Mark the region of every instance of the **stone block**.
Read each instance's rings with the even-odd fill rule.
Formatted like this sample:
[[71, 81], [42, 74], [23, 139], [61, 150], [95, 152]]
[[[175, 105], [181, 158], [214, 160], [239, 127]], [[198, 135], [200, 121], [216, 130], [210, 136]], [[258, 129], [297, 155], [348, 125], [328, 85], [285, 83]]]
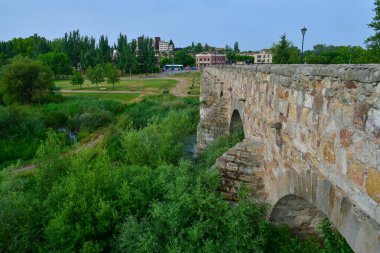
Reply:
[[356, 238], [356, 241], [354, 245], [350, 244], [350, 245], [355, 252], [360, 253], [376, 253], [380, 252], [380, 230], [379, 226], [375, 223], [368, 219], [363, 221], [362, 220], [361, 225], [359, 231]]
[[323, 180], [318, 180], [317, 185], [317, 199], [316, 203], [317, 203], [316, 207], [319, 208], [326, 216], [328, 213], [328, 202], [330, 191], [331, 185], [329, 181], [325, 179]]
[[364, 183], [364, 178], [366, 174], [367, 170], [365, 165], [360, 163], [352, 162], [348, 169], [348, 176], [352, 183], [353, 182], [356, 186], [360, 187], [363, 187]]
[[351, 141], [352, 133], [347, 129], [344, 128], [340, 130], [340, 144], [344, 147], [349, 147], [351, 143]]
[[366, 188], [368, 195], [372, 197], [377, 203], [380, 203], [380, 172], [373, 168], [372, 167], [369, 171], [368, 178], [367, 176]]
[[313, 107], [314, 100], [314, 96], [313, 96], [309, 94], [305, 94], [304, 102], [303, 106], [310, 109]]
[[376, 137], [380, 137], [380, 110], [372, 108], [368, 110], [368, 117], [366, 122], [365, 129], [367, 133], [372, 135]]
[[347, 163], [346, 150], [344, 148], [340, 148], [339, 150], [338, 148], [336, 159], [337, 169], [338, 167], [339, 172], [345, 175], [347, 174]]
[[232, 162], [228, 162], [226, 165], [226, 169], [230, 171], [234, 172], [238, 170], [238, 166], [237, 164]]
[[353, 121], [354, 125], [360, 128], [363, 128], [369, 109], [369, 104], [365, 103], [357, 103], [354, 108], [354, 114]]
[[298, 91], [297, 94], [297, 105], [299, 106], [303, 106], [304, 98], [304, 93], [302, 91]]
[[323, 154], [324, 154], [324, 158], [327, 162], [331, 164], [335, 164], [336, 160], [336, 157], [334, 149], [334, 144], [329, 142], [324, 145]]
[[334, 123], [335, 121], [337, 125], [342, 127], [345, 128], [352, 126], [354, 111], [354, 110], [351, 106], [340, 103], [336, 100], [335, 99], [333, 106], [333, 111]]

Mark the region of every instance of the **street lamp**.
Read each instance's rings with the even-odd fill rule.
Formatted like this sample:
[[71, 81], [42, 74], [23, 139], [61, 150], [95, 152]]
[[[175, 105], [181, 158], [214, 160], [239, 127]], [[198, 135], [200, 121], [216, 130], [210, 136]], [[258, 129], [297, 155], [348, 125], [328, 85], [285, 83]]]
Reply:
[[306, 34], [307, 28], [303, 27], [301, 30], [302, 36], [302, 46], [301, 55], [300, 64], [303, 64], [303, 59], [304, 55], [303, 54], [304, 38], [305, 34]]

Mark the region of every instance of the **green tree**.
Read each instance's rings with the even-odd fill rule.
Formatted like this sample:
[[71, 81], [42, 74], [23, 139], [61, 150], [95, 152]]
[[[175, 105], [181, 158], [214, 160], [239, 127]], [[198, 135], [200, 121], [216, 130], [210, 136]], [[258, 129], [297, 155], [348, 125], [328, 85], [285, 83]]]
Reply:
[[228, 63], [231, 64], [236, 62], [236, 55], [232, 48], [230, 46], [226, 45], [225, 48], [225, 52], [227, 59]]
[[185, 66], [193, 66], [195, 62], [195, 61], [194, 57], [187, 53], [186, 50], [180, 50], [175, 53], [174, 60], [176, 64], [181, 64]]
[[82, 42], [81, 41], [81, 36], [78, 29], [74, 31], [70, 32], [69, 34], [65, 33], [65, 35], [62, 41], [62, 46], [63, 52], [67, 54], [69, 57], [71, 61], [71, 65], [76, 68], [81, 66], [81, 59], [80, 61], [81, 52], [82, 48], [81, 47]]
[[132, 73], [136, 71], [138, 62], [137, 57], [137, 44], [136, 40], [132, 40], [131, 42], [127, 44], [126, 51], [126, 62], [125, 69], [128, 73], [129, 71], [130, 78], [132, 78]]
[[96, 62], [97, 62], [96, 51], [96, 42], [95, 38], [91, 37], [85, 36], [81, 41], [80, 63], [82, 69], [85, 70], [90, 66], [95, 66]]
[[127, 44], [128, 46], [127, 40], [127, 36], [125, 35], [120, 34], [117, 42], [117, 46], [118, 56], [117, 61], [118, 67], [121, 71], [122, 77], [126, 68], [127, 56]]
[[79, 71], [75, 69], [73, 72], [73, 75], [72, 75], [70, 80], [71, 84], [76, 85], [80, 85], [81, 89], [82, 87], [83, 82], [84, 84], [84, 79], [80, 72], [81, 71]]
[[203, 51], [203, 47], [201, 43], [197, 43], [197, 44], [194, 49], [194, 53], [201, 53]]
[[234, 49], [232, 50], [236, 53], [239, 53], [240, 51], [239, 47], [239, 43], [237, 42], [235, 42], [234, 45]]
[[208, 52], [210, 49], [209, 45], [206, 43], [205, 42], [204, 51]]
[[141, 71], [146, 73], [147, 76], [149, 71], [151, 71], [154, 65], [155, 59], [154, 47], [152, 39], [148, 37], [142, 36], [138, 38], [138, 62], [141, 68]]
[[371, 52], [370, 54], [369, 61], [372, 62], [376, 63], [380, 62], [380, 0], [375, 0], [374, 4], [375, 6], [376, 7], [372, 10], [375, 12], [375, 17], [374, 15], [373, 20], [368, 26], [374, 30], [375, 34], [371, 36], [365, 40], [367, 47]]
[[107, 36], [101, 35], [99, 39], [98, 46], [96, 50], [97, 54], [97, 63], [100, 64], [105, 64], [111, 61], [111, 50], [109, 45]]
[[291, 42], [289, 42], [286, 38], [286, 34], [283, 34], [279, 43], [275, 45], [274, 46], [272, 49], [273, 59], [273, 63], [278, 64], [289, 64], [290, 62], [291, 55], [290, 52]]
[[103, 69], [101, 65], [99, 64], [97, 64], [94, 68], [90, 67], [87, 70], [87, 76], [91, 82], [92, 84], [96, 84], [98, 88], [98, 84], [104, 81]]
[[39, 55], [38, 60], [39, 60], [45, 64], [46, 66], [50, 67], [53, 72], [55, 76], [55, 77], [64, 76], [70, 75], [72, 70], [71, 67], [70, 60], [67, 54], [63, 53], [60, 53], [50, 52], [48, 53]]
[[120, 81], [120, 80], [118, 72], [114, 65], [112, 63], [107, 63], [104, 69], [105, 75], [105, 76], [107, 79], [107, 83], [112, 84], [114, 89], [115, 82], [116, 83]]
[[23, 104], [35, 103], [40, 102], [44, 102], [51, 93], [54, 87], [53, 80], [53, 74], [49, 67], [45, 66], [41, 62], [29, 60], [24, 58], [15, 58], [7, 69], [6, 68], [2, 75], [0, 82], [0, 95], [2, 98], [3, 103], [8, 104], [18, 103]]

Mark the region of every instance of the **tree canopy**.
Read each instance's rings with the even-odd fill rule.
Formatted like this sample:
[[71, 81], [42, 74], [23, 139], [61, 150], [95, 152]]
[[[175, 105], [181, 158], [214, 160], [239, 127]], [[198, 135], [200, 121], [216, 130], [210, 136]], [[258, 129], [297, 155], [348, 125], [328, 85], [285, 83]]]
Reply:
[[51, 69], [56, 77], [70, 75], [72, 70], [70, 62], [70, 59], [67, 54], [63, 53], [49, 52], [49, 53], [38, 55], [38, 59]]
[[4, 104], [12, 104], [16, 103], [21, 104], [26, 104], [43, 102], [51, 94], [54, 87], [53, 80], [53, 72], [46, 66], [40, 62], [22, 58], [15, 58], [12, 62], [5, 70], [0, 81], [0, 95]]

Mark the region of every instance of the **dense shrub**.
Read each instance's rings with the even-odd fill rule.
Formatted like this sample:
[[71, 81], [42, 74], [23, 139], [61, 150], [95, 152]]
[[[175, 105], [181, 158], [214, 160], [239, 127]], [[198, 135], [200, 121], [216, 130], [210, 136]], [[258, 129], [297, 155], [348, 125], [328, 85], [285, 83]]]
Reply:
[[[216, 140], [200, 157], [195, 166], [187, 161], [181, 161], [179, 141], [196, 127], [191, 115], [191, 108], [181, 111], [172, 110], [161, 120], [157, 119], [146, 127], [139, 130], [128, 128], [119, 129], [122, 158], [118, 163], [113, 163], [105, 149], [84, 149], [64, 158], [60, 156], [64, 142], [55, 131], [48, 131], [46, 139], [38, 149], [35, 161], [38, 168], [28, 176], [21, 176], [4, 169], [0, 174], [0, 252], [281, 252], [292, 253], [333, 252], [311, 241], [302, 242], [291, 235], [288, 228], [276, 226], [266, 221], [266, 206], [248, 200], [244, 187], [239, 195], [239, 202], [232, 204], [223, 199], [219, 191], [220, 181], [217, 172], [208, 168], [215, 162], [215, 158], [242, 139], [238, 134]], [[340, 244], [340, 239], [330, 233], [329, 227], [324, 224], [323, 232], [330, 244]], [[122, 116], [120, 126], [127, 124]]]
[[52, 90], [54, 86], [52, 77], [53, 75], [52, 71], [46, 66], [41, 63], [22, 58], [16, 58], [5, 70], [0, 81], [0, 95], [2, 98], [3, 103], [8, 105], [16, 103], [22, 104], [39, 103], [43, 102], [49, 99], [49, 96], [52, 96]]
[[68, 133], [73, 132], [77, 133], [85, 130], [90, 133], [100, 127], [107, 125], [115, 120], [115, 116], [123, 111], [125, 107], [123, 104], [117, 101], [110, 100], [80, 99], [70, 98], [65, 101], [60, 103], [51, 103], [40, 105], [27, 106], [15, 105], [4, 107], [0, 105], [0, 168], [5, 167], [19, 158], [24, 161], [33, 158], [37, 148], [42, 140], [46, 138], [46, 133], [49, 127], [57, 130], [62, 129], [61, 135], [66, 135], [66, 140], [68, 140]]
[[126, 115], [131, 122], [134, 128], [139, 129], [145, 127], [150, 123], [156, 120], [162, 119], [164, 117], [171, 111], [174, 110], [193, 109], [191, 117], [195, 120], [198, 120], [198, 116], [199, 112], [198, 107], [198, 100], [190, 98], [184, 99], [178, 99], [172, 96], [159, 96], [157, 97], [152, 97], [144, 98], [141, 102], [129, 105], [126, 110]]

